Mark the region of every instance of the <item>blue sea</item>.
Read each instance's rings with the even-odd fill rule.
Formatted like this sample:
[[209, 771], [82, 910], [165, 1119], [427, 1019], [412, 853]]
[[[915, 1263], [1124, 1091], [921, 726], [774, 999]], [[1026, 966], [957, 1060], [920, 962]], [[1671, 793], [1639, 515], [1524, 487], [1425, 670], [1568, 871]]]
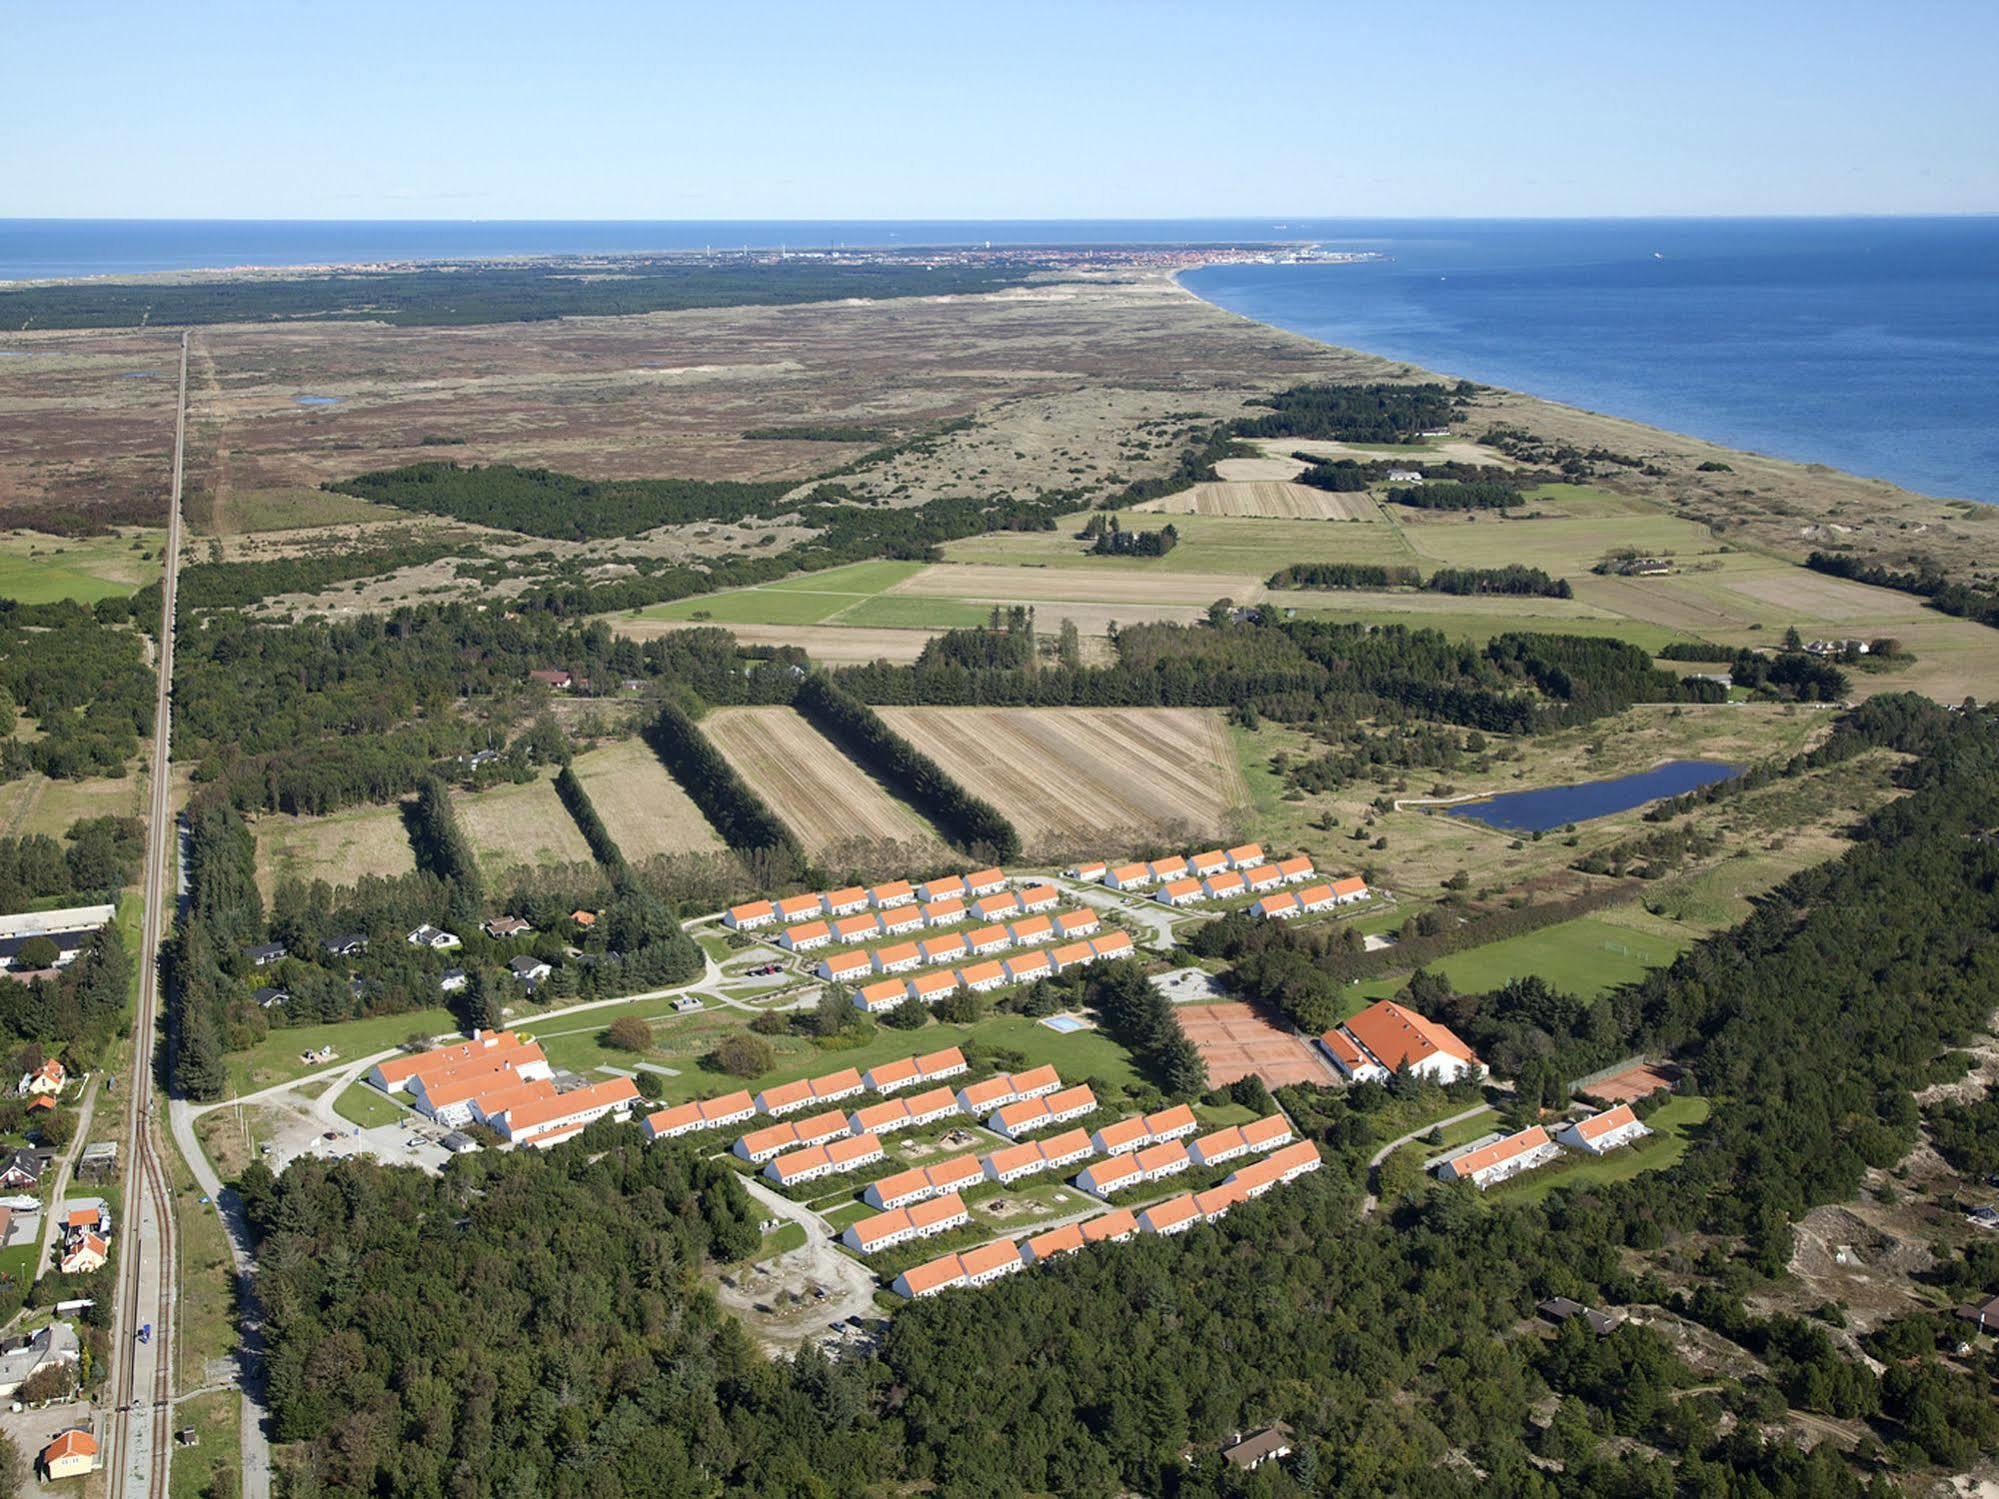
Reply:
[[1999, 502], [1999, 216], [1943, 219], [1354, 221], [1279, 217], [1266, 219], [789, 222], [157, 221], [0, 220], [0, 280], [133, 274], [202, 268], [747, 247], [1281, 243], [1378, 253], [1372, 263], [1215, 266], [1185, 275], [1188, 288], [1226, 308], [1309, 336], [1761, 452], [1884, 478], [1926, 493]]
[[1325, 341], [1766, 454], [1832, 466], [1938, 496], [1999, 502], [1999, 217], [1943, 219], [1414, 223], [1363, 225], [1323, 240], [1324, 248], [1374, 251], [1387, 258], [1362, 264], [1223, 265], [1185, 274], [1183, 284], [1218, 306]]

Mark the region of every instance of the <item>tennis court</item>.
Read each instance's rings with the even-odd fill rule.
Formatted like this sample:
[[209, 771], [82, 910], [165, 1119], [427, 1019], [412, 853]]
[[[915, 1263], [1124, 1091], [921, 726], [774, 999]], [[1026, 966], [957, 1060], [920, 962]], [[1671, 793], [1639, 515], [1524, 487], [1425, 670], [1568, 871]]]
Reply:
[[1297, 1083], [1325, 1085], [1338, 1081], [1331, 1068], [1305, 1039], [1278, 1026], [1249, 1004], [1226, 1002], [1217, 1004], [1181, 1006], [1174, 1012], [1183, 1030], [1206, 1062], [1211, 1086], [1223, 1086], [1250, 1075], [1258, 1076], [1270, 1088]]

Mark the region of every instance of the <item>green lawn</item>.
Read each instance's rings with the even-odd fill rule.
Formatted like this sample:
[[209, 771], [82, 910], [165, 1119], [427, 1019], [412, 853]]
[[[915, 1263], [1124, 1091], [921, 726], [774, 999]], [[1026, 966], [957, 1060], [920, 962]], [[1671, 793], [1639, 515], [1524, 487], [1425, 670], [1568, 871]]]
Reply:
[[1048, 532], [998, 532], [947, 543], [943, 549], [947, 562], [1042, 566], [1117, 572], [1182, 572], [1249, 573], [1261, 579], [1299, 560], [1334, 560], [1407, 564], [1417, 559], [1398, 527], [1386, 521], [1335, 521], [1126, 512], [1120, 523], [1128, 529], [1156, 529], [1170, 523], [1179, 535], [1178, 546], [1161, 558], [1097, 556], [1076, 535], [1088, 516], [1081, 512], [1057, 519], [1056, 529]]
[[1644, 1121], [1657, 1137], [1615, 1151], [1599, 1159], [1568, 1155], [1561, 1164], [1533, 1172], [1515, 1182], [1494, 1187], [1493, 1196], [1519, 1202], [1540, 1202], [1554, 1190], [1575, 1185], [1612, 1183], [1627, 1180], [1645, 1172], [1664, 1169], [1678, 1163], [1691, 1143], [1691, 1131], [1707, 1119], [1710, 1105], [1705, 1097], [1673, 1097]]
[[[456, 1035], [458, 1023], [446, 1008], [432, 1009], [320, 1025], [274, 1028], [260, 1044], [246, 1050], [228, 1054], [225, 1059], [233, 1091], [239, 1093], [255, 1091], [373, 1053], [394, 1049], [411, 1034]], [[332, 1045], [339, 1055], [331, 1062], [301, 1062], [300, 1053]]]
[[842, 1231], [853, 1223], [874, 1215], [878, 1210], [863, 1201], [854, 1200], [820, 1214], [835, 1231]]
[[160, 573], [159, 562], [142, 560], [149, 552], [156, 558], [164, 544], [164, 532], [130, 530], [103, 537], [65, 538], [34, 532], [17, 531], [0, 534], [0, 596], [26, 603], [44, 603], [66, 598], [89, 604], [104, 598], [128, 596]]
[[349, 1085], [334, 1102], [334, 1110], [340, 1117], [365, 1128], [395, 1123], [407, 1114], [408, 1110], [377, 1089], [363, 1082], [358, 1081]]
[[[173, 1424], [177, 1428], [192, 1427], [199, 1435], [194, 1447], [175, 1449], [169, 1471], [171, 1499], [197, 1499], [212, 1493], [237, 1494], [240, 1490], [241, 1449], [240, 1444], [241, 1394], [234, 1390], [220, 1390], [183, 1401], [175, 1407]], [[217, 1482], [219, 1475], [235, 1475]]]
[[921, 571], [924, 564], [919, 562], [876, 560], [859, 562], [825, 570], [802, 573], [762, 586], [765, 591], [828, 593], [868, 595], [882, 592]]
[[[1429, 966], [1462, 993], [1484, 993], [1520, 976], [1538, 975], [1560, 990], [1591, 999], [1670, 962], [1695, 939], [1662, 923], [1647, 932], [1597, 916], [1587, 916], [1448, 956]], [[1400, 976], [1367, 981], [1346, 990], [1352, 1012], [1376, 1000], [1393, 996], [1407, 980]]]
[[882, 595], [865, 599], [838, 614], [832, 622], [846, 626], [892, 628], [960, 628], [986, 625], [991, 615], [992, 605], [954, 598], [901, 595]]
[[921, 570], [923, 563], [871, 560], [822, 571], [794, 575], [773, 583], [720, 593], [695, 596], [641, 611], [640, 617], [673, 620], [709, 619], [719, 623], [794, 625], [819, 623], [842, 611], [863, 603]]
[[753, 1257], [758, 1262], [770, 1259], [787, 1252], [804, 1247], [807, 1241], [807, 1232], [803, 1225], [787, 1220], [771, 1233], [765, 1236]]

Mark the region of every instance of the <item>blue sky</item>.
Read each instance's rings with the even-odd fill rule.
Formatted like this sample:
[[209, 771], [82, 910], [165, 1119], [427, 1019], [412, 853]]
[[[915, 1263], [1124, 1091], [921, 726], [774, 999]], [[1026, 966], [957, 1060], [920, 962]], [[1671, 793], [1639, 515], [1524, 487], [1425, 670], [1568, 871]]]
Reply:
[[826, 4], [480, 3], [68, 3], [32, 0], [8, 9], [8, 87], [0, 108], [0, 216], [440, 218], [793, 218], [1551, 215], [1986, 212], [1999, 210], [1999, 100], [1988, 75], [1999, 52], [1999, 4], [1908, 3], [1583, 3], [1149, 4]]

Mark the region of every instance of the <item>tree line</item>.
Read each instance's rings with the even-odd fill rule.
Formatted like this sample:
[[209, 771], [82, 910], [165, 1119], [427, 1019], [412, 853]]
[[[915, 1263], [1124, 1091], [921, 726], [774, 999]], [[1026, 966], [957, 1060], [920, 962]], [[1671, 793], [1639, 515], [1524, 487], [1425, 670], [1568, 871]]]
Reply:
[[1849, 554], [1814, 551], [1808, 555], [1806, 566], [1829, 575], [1915, 594], [1939, 611], [1999, 628], [1999, 592], [1949, 580], [1933, 562], [1925, 559], [1913, 570], [1899, 571], [1878, 563], [1869, 563]]
[[1497, 568], [1438, 568], [1426, 578], [1413, 566], [1346, 562], [1308, 562], [1289, 565], [1273, 574], [1266, 585], [1274, 589], [1353, 589], [1418, 588], [1454, 595], [1502, 595], [1571, 598], [1574, 592], [1566, 579], [1551, 577], [1545, 570], [1513, 564]]
[[937, 762], [889, 726], [873, 709], [840, 688], [825, 674], [816, 674], [801, 683], [793, 705], [836, 745], [932, 819], [952, 841], [976, 856], [1000, 863], [1017, 860], [1021, 846], [1018, 831], [993, 805], [971, 794]]
[[104, 897], [136, 881], [144, 850], [144, 824], [140, 818], [105, 816], [73, 821], [61, 841], [44, 834], [0, 838], [0, 911], [14, 911], [31, 902], [55, 898], [70, 905], [90, 897]]
[[668, 701], [648, 726], [646, 738], [665, 766], [729, 846], [755, 875], [765, 875], [772, 884], [782, 883], [804, 869], [808, 863], [792, 832], [715, 748], [684, 709]]

